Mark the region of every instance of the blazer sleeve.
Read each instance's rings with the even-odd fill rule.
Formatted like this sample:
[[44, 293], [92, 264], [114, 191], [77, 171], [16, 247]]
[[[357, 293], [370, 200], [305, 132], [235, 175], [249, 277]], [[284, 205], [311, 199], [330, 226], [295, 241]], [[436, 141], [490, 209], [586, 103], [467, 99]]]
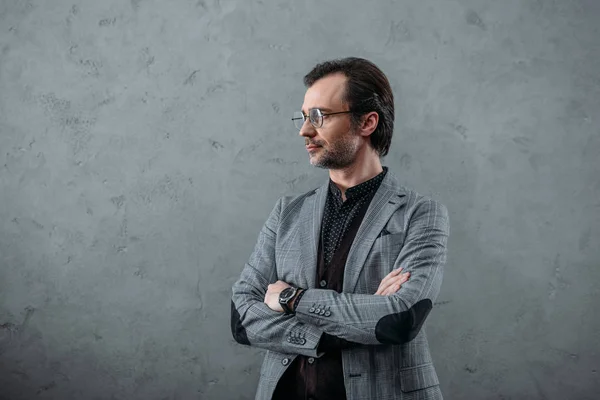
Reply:
[[232, 287], [231, 316], [231, 329], [233, 337], [238, 343], [283, 353], [298, 354], [309, 356], [320, 356], [317, 349], [323, 330], [311, 324], [306, 324], [293, 315], [289, 315], [271, 310], [264, 302], [264, 298], [268, 285], [277, 281], [277, 273], [275, 259], [275, 250], [276, 232], [281, 210], [281, 197], [270, 214], [260, 232], [254, 249], [239, 278]]
[[410, 218], [404, 244], [395, 261], [394, 269], [403, 266], [403, 272], [411, 272], [410, 278], [394, 295], [384, 296], [366, 294], [338, 293], [332, 290], [320, 289], [308, 289], [298, 304], [296, 314], [298, 320], [318, 327], [328, 334], [350, 341], [368, 345], [385, 344], [400, 344], [407, 341], [402, 334], [406, 329], [406, 312], [415, 304], [424, 300], [431, 305], [439, 295], [447, 253], [447, 242], [449, 234], [449, 221], [448, 212], [445, 206], [431, 199], [427, 199], [417, 206]]

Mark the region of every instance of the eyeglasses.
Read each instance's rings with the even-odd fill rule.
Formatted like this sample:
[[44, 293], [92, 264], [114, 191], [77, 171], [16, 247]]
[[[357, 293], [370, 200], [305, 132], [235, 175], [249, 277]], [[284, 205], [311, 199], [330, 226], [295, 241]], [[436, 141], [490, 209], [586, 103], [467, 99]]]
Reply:
[[300, 131], [304, 124], [307, 118], [308, 118], [311, 124], [316, 128], [322, 127], [323, 123], [323, 117], [326, 116], [331, 115], [348, 113], [352, 113], [352, 111], [345, 111], [330, 113], [323, 113], [319, 108], [314, 108], [309, 110], [308, 116], [301, 111], [294, 112], [294, 116], [292, 119], [296, 128]]

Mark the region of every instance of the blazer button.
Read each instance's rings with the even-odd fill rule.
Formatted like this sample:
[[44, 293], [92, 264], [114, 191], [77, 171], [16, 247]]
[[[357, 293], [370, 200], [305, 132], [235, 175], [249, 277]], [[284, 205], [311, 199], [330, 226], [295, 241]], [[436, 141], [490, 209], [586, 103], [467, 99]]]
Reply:
[[316, 308], [314, 312], [316, 314], [320, 314], [320, 311], [322, 311], [318, 308]]
[[303, 345], [306, 343], [306, 339], [302, 338], [301, 340], [300, 338], [300, 344]]
[[287, 340], [288, 343], [291, 343], [292, 342], [292, 338], [290, 337], [288, 337]]
[[331, 313], [328, 309], [328, 311], [326, 311], [324, 315], [327, 317], [328, 317], [332, 314]]
[[286, 366], [288, 365], [290, 360], [288, 358], [284, 358], [282, 361], [282, 363], [285, 367]]
[[321, 316], [325, 315], [326, 311], [323, 309], [321, 309], [320, 314]]
[[313, 364], [315, 360], [313, 357], [309, 357], [308, 359], [308, 363], [311, 364]]
[[327, 286], [327, 284], [326, 280], [321, 280], [320, 283], [320, 285], [322, 288]]

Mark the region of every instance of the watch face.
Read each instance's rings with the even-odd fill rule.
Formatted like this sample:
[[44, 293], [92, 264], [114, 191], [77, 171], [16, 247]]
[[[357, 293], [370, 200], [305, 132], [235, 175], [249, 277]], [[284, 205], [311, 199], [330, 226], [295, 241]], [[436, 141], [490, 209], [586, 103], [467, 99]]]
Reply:
[[285, 289], [280, 293], [280, 298], [282, 301], [286, 301], [290, 299], [292, 297], [294, 292], [294, 288], [290, 287], [289, 287]]

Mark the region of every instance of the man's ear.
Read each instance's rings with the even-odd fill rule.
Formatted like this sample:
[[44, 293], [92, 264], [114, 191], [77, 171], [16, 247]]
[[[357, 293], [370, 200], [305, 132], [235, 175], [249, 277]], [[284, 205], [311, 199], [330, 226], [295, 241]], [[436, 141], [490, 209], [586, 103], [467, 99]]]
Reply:
[[379, 116], [377, 112], [373, 111], [362, 116], [361, 121], [360, 128], [360, 132], [361, 136], [370, 136], [378, 126]]

